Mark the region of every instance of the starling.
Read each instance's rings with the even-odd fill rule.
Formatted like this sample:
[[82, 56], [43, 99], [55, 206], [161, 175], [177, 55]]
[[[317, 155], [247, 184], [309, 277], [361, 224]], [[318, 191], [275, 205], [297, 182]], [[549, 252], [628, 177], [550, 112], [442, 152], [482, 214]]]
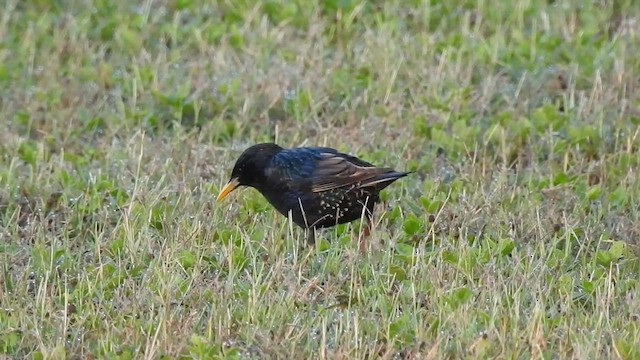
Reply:
[[370, 226], [374, 205], [379, 201], [379, 192], [396, 180], [409, 174], [409, 172], [401, 172], [388, 168], [379, 168], [358, 158], [327, 147], [304, 147], [285, 149], [273, 143], [263, 143], [251, 146], [242, 153], [234, 165], [230, 179], [220, 192], [216, 201], [220, 201], [238, 186], [248, 186], [256, 189], [284, 216], [291, 216], [294, 223], [307, 231], [307, 241], [311, 244], [315, 244], [315, 230], [353, 221], [365, 216]]

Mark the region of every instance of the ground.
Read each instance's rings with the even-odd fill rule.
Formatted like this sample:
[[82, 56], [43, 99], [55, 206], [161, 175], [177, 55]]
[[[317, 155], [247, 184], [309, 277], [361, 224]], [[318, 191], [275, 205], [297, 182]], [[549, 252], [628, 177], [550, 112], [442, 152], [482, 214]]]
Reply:
[[[0, 358], [167, 358], [399, 359], [484, 358], [640, 358], [640, 176], [640, 5], [631, 0], [571, 1], [396, 0], [373, 2], [351, 0], [155, 1], [8, 0], [0, 16], [0, 217]], [[273, 210], [256, 190], [237, 190], [221, 204], [214, 201], [240, 152], [253, 143], [276, 140], [281, 146], [331, 146], [378, 165], [417, 172], [385, 189], [364, 255], [357, 249], [362, 221], [322, 231], [314, 248], [305, 247], [304, 234]]]

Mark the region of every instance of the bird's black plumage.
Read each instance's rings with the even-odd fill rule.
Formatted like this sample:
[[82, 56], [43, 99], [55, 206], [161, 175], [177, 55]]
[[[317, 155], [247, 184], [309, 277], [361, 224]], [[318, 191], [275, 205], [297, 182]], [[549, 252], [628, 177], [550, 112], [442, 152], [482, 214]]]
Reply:
[[232, 171], [231, 178], [218, 197], [218, 202], [238, 186], [248, 186], [256, 189], [281, 213], [287, 217], [290, 212], [294, 223], [309, 231], [308, 241], [315, 242], [314, 230], [360, 219], [364, 214], [370, 222], [374, 206], [379, 200], [379, 192], [393, 182], [410, 173], [396, 171], [390, 168], [380, 168], [355, 157], [327, 147], [304, 147], [285, 149], [273, 143], [264, 143], [251, 146], [240, 155]]

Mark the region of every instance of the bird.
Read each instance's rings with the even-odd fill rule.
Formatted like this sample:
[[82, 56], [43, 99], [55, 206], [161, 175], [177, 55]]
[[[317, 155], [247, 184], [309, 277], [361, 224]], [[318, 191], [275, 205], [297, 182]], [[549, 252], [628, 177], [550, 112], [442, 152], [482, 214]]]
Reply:
[[256, 189], [278, 212], [287, 217], [291, 216], [292, 221], [307, 232], [307, 242], [311, 245], [315, 245], [315, 234], [316, 230], [354, 221], [365, 217], [367, 221], [366, 237], [372, 222], [374, 206], [380, 201], [379, 192], [397, 180], [410, 174], [411, 172], [397, 171], [388, 167], [377, 167], [359, 158], [328, 147], [302, 147], [284, 148], [274, 143], [260, 143], [248, 147], [237, 159], [228, 181], [219, 192], [216, 202], [220, 202], [238, 187], [250, 187]]

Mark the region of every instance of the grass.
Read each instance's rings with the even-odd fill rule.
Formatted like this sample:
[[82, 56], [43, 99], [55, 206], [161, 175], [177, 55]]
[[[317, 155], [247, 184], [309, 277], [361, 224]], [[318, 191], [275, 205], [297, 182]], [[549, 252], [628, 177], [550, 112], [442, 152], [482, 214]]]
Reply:
[[[640, 358], [640, 220], [639, 216], [640, 108], [639, 6], [630, 0], [576, 1], [516, 0], [512, 2], [468, 1], [216, 1], [10, 1], [0, 17], [0, 250], [0, 357], [46, 359], [71, 358], [257, 358], [407, 359], [464, 358]], [[213, 202], [239, 153], [251, 143], [276, 140], [282, 146], [328, 145], [375, 163], [418, 172], [386, 189], [366, 256], [358, 253], [359, 222], [324, 231], [315, 249], [303, 248], [304, 235], [276, 213], [256, 191], [237, 191], [221, 205]]]

